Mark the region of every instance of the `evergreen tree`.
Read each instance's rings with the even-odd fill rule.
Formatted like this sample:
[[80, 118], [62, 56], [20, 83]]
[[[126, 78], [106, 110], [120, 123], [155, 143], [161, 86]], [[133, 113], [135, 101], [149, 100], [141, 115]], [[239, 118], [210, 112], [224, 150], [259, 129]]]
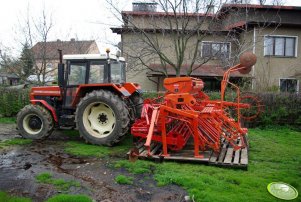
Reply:
[[20, 63], [22, 67], [23, 76], [26, 78], [30, 75], [31, 75], [33, 71], [33, 67], [34, 63], [33, 54], [28, 43], [26, 42], [23, 47], [20, 59]]

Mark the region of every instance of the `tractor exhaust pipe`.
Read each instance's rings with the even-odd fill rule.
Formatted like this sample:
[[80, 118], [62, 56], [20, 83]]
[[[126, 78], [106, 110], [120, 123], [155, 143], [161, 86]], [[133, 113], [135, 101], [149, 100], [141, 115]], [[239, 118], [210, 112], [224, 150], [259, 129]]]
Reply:
[[59, 62], [61, 65], [63, 60], [62, 55], [62, 50], [58, 49], [59, 55]]
[[64, 67], [62, 54], [62, 50], [58, 49], [59, 54], [59, 58], [58, 71], [58, 84], [60, 88], [61, 86], [61, 89], [64, 85]]

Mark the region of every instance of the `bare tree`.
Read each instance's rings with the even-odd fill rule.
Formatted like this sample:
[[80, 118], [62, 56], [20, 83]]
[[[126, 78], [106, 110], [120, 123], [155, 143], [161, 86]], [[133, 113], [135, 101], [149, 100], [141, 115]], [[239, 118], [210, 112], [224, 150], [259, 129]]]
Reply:
[[[116, 7], [117, 3], [112, 0], [106, 0], [114, 11], [116, 16], [118, 14], [123, 17], [120, 21], [122, 22], [124, 31], [134, 33], [135, 37], [131, 40], [130, 44], [122, 44], [123, 48], [123, 53], [127, 56], [129, 64], [132, 64], [132, 68], [142, 66], [153, 71], [157, 71], [168, 77], [168, 70], [172, 69], [178, 77], [184, 72], [188, 75], [210, 60], [210, 57], [201, 57], [200, 50], [200, 43], [206, 36], [220, 33], [216, 31], [214, 13], [214, 7], [219, 5], [213, 0], [208, 0], [204, 1], [198, 0], [177, 0], [173, 1], [165, 0], [157, 0], [158, 12], [147, 12], [143, 17], [143, 23], [132, 16], [122, 12]], [[155, 68], [151, 65], [158, 62], [162, 68]]]
[[[52, 19], [52, 15], [48, 13], [45, 7], [41, 10], [40, 15], [34, 16], [31, 15], [29, 3], [24, 17], [19, 20], [19, 25], [18, 38], [17, 40], [21, 45], [23, 49], [28, 47], [31, 56], [33, 61], [33, 67], [31, 72], [34, 76], [34, 80], [37, 80], [37, 84], [44, 85], [47, 81], [47, 77], [55, 70], [47, 68], [47, 66], [49, 59], [47, 56], [47, 51], [46, 44], [49, 40], [49, 36], [54, 25]], [[31, 48], [39, 41], [42, 45], [38, 47], [40, 49], [35, 51]], [[24, 69], [24, 65], [21, 61], [21, 69]], [[27, 80], [27, 77], [22, 79]]]

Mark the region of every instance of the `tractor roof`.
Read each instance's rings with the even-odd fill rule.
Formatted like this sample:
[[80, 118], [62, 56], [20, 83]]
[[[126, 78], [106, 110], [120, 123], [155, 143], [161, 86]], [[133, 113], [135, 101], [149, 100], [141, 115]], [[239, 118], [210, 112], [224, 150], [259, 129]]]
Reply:
[[[107, 54], [76, 54], [72, 55], [65, 55], [64, 54], [63, 59], [68, 60], [103, 60], [107, 59]], [[117, 56], [115, 55], [110, 54], [109, 57], [109, 58], [113, 60], [117, 60]], [[125, 60], [123, 57], [119, 57], [118, 60], [122, 61], [126, 61]]]

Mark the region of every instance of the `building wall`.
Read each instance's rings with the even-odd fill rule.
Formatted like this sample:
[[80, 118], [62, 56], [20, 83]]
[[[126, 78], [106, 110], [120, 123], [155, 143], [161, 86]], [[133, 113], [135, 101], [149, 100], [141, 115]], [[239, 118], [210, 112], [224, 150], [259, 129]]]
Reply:
[[[155, 80], [157, 83], [157, 78], [148, 78], [147, 74], [150, 70], [141, 63], [137, 58], [138, 57], [143, 58], [143, 62], [147, 64], [160, 64], [160, 61], [157, 55], [155, 54], [144, 56], [145, 54], [149, 54], [149, 51], [143, 51], [146, 46], [144, 41], [139, 39], [139, 35], [135, 33], [122, 33], [122, 53], [126, 60], [128, 64], [127, 73], [127, 81], [132, 82], [136, 82], [140, 84], [144, 90], [157, 90], [157, 84], [150, 80]], [[186, 49], [185, 56], [183, 64], [190, 64], [192, 60], [195, 48], [197, 48], [198, 53], [199, 57], [197, 62], [194, 64], [207, 64], [221, 66], [229, 66], [229, 61], [223, 62], [218, 59], [212, 59], [208, 61], [207, 59], [201, 57], [201, 44], [197, 45], [197, 36], [194, 36], [189, 42]], [[168, 59], [175, 63], [177, 57], [174, 49], [172, 37], [168, 34], [153, 34], [150, 36], [155, 38], [154, 40], [158, 41], [162, 50]], [[201, 40], [206, 42], [210, 41], [215, 42], [230, 42], [225, 35], [221, 34], [216, 35], [212, 35], [202, 36]], [[159, 89], [162, 89], [162, 81], [159, 81]], [[235, 51], [232, 53], [235, 54]]]
[[[279, 78], [295, 78], [299, 79], [299, 85], [301, 80], [294, 75], [301, 72], [301, 46], [300, 42], [301, 34], [301, 28], [288, 28], [280, 27], [277, 29], [273, 28], [259, 29], [256, 30], [256, 46], [255, 53], [257, 57], [257, 62], [254, 68], [255, 84], [254, 88], [259, 89], [263, 89], [268, 86], [270, 90], [271, 89], [277, 90], [279, 87]], [[268, 35], [293, 36], [297, 36], [297, 53], [296, 57], [284, 57], [268, 56], [264, 56], [264, 36]]]
[[197, 27], [199, 27], [201, 31], [202, 30], [208, 30], [208, 28], [210, 24], [213, 20], [213, 18], [209, 17], [196, 16], [190, 17], [186, 17], [188, 16], [182, 17], [180, 15], [177, 22], [172, 16], [167, 17], [165, 16], [152, 15], [151, 13], [148, 15], [141, 15], [127, 16], [128, 20], [128, 23], [124, 26], [129, 27], [133, 27], [133, 25], [141, 29], [169, 29], [172, 27], [173, 29], [180, 28], [181, 28], [182, 24], [186, 24], [186, 22], [188, 23], [185, 29], [189, 29], [193, 30]]

